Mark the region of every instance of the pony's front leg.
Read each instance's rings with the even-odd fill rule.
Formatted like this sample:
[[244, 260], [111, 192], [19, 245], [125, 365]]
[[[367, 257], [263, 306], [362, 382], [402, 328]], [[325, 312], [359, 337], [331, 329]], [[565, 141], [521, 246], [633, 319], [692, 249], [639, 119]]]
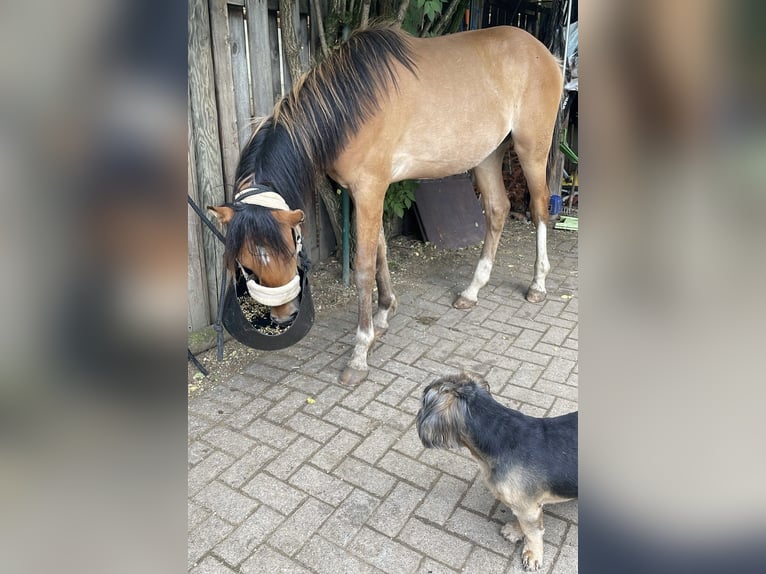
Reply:
[[384, 186], [380, 194], [371, 189], [352, 190], [355, 203], [356, 215], [357, 249], [355, 259], [355, 277], [358, 294], [358, 324], [355, 344], [350, 361], [340, 377], [340, 383], [347, 385], [356, 385], [365, 379], [368, 373], [367, 356], [375, 337], [372, 315], [372, 290], [375, 277], [375, 267], [382, 217], [382, 194], [386, 192]]
[[378, 293], [378, 310], [373, 318], [375, 338], [382, 336], [388, 328], [388, 323], [389, 313], [394, 314], [397, 308], [397, 301], [392, 288], [390, 275], [387, 262], [387, 247], [384, 232], [381, 225], [377, 247], [376, 270], [376, 282]]

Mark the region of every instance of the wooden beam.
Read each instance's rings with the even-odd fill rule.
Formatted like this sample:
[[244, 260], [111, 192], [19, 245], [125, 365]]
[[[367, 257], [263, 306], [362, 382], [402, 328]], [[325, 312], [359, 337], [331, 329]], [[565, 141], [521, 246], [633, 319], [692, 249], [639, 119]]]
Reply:
[[237, 128], [240, 150], [245, 146], [252, 132], [252, 116], [250, 82], [248, 68], [247, 49], [245, 31], [245, 21], [242, 8], [237, 6], [229, 8], [229, 28], [235, 105], [237, 120]]
[[223, 169], [227, 200], [231, 200], [235, 172], [239, 156], [239, 141], [231, 56], [232, 50], [228, 22], [228, 13], [227, 0], [208, 0], [210, 5], [210, 33], [212, 41], [216, 93], [222, 151]]
[[259, 117], [267, 116], [272, 112], [275, 100], [273, 90], [270, 41], [267, 0], [246, 0], [246, 12], [248, 28], [249, 49], [253, 95], [254, 116]]
[[[202, 329], [213, 322], [209, 312], [208, 296], [202, 239], [202, 223], [194, 211], [189, 206], [187, 223], [188, 239], [188, 325], [189, 332]], [[187, 183], [189, 196], [199, 204], [199, 196], [197, 186], [195, 145], [192, 137], [193, 131], [191, 110], [189, 106], [187, 110], [188, 130], [188, 179]]]

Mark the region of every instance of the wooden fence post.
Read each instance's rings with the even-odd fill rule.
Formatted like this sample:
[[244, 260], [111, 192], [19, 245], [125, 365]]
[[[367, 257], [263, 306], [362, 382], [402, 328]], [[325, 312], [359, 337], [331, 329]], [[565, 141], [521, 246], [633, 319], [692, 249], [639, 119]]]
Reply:
[[[218, 117], [216, 103], [208, 5], [207, 0], [189, 0], [189, 84], [197, 183], [200, 203], [203, 209], [208, 205], [218, 205], [224, 202], [224, 179], [221, 158], [221, 148], [218, 130]], [[217, 309], [218, 287], [221, 279], [223, 247], [216, 237], [209, 233], [203, 233], [203, 241], [208, 297], [209, 317], [215, 317]]]

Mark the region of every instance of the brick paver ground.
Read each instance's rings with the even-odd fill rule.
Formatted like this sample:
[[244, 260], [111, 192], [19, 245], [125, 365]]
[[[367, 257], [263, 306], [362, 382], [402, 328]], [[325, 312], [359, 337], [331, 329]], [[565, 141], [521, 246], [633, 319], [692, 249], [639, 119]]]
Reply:
[[[356, 323], [356, 303], [320, 317], [305, 340], [286, 350], [262, 354], [245, 372], [189, 401], [189, 447], [188, 564], [192, 574], [311, 572], [324, 574], [382, 572], [393, 574], [466, 572], [481, 574], [522, 572], [519, 547], [506, 542], [498, 532], [511, 513], [490, 495], [467, 451], [424, 450], [416, 434], [415, 419], [423, 386], [437, 377], [465, 369], [486, 377], [497, 400], [534, 416], [553, 416], [577, 410], [578, 378], [577, 236], [573, 232], [550, 230], [548, 300], [536, 306], [523, 299], [534, 259], [531, 225], [527, 226], [525, 247], [502, 243], [489, 285], [481, 291], [478, 306], [467, 312], [450, 307], [455, 293], [469, 282], [471, 271], [466, 264], [397, 293], [400, 305], [387, 334], [373, 347], [368, 380], [353, 389], [335, 383], [349, 356]], [[542, 572], [561, 574], [577, 573], [578, 506], [575, 501], [547, 507], [545, 515], [545, 563]]]

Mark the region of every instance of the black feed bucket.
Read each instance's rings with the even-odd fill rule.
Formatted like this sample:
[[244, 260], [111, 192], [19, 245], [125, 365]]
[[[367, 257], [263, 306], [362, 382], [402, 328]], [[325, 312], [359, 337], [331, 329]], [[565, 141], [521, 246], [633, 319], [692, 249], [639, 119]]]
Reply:
[[236, 282], [228, 286], [225, 296], [222, 320], [226, 329], [236, 340], [252, 348], [263, 350], [279, 350], [290, 346], [301, 340], [311, 329], [314, 319], [314, 308], [306, 271], [299, 267], [301, 286], [299, 308], [298, 314], [290, 326], [277, 334], [268, 334], [259, 329], [267, 326], [271, 319], [254, 324], [245, 316], [240, 306], [238, 297], [244, 295], [249, 296], [244, 278], [241, 273], [237, 272]]

